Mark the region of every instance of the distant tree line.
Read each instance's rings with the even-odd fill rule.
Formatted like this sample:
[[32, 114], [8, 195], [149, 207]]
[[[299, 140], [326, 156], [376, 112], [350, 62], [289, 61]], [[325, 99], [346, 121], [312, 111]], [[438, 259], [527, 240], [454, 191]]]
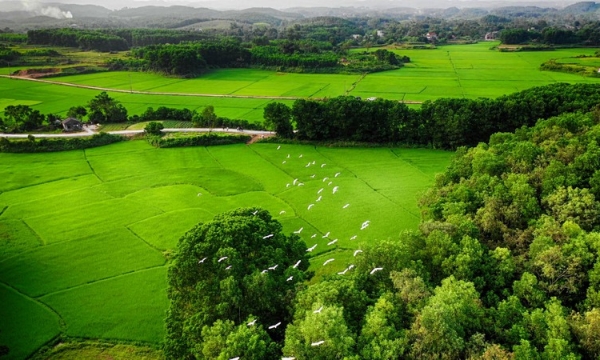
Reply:
[[534, 29], [512, 28], [504, 30], [500, 33], [500, 39], [503, 44], [515, 44], [540, 43], [550, 45], [578, 45], [576, 44], [596, 46], [600, 44], [600, 22], [586, 24], [578, 30], [556, 27], [545, 27], [540, 30]]
[[191, 41], [203, 40], [212, 36], [200, 32], [169, 30], [163, 29], [115, 29], [85, 30], [66, 28], [52, 29], [29, 30], [27, 33], [27, 43], [35, 45], [43, 45], [73, 47], [78, 47], [85, 50], [108, 51], [119, 51], [128, 50], [134, 47], [146, 46], [159, 44], [176, 43]]
[[[294, 137], [301, 140], [328, 141], [344, 141], [394, 143], [448, 149], [454, 149], [461, 146], [474, 146], [483, 141], [487, 141], [492, 133], [513, 131], [522, 126], [531, 126], [538, 120], [573, 111], [591, 111], [600, 101], [600, 86], [596, 84], [577, 84], [573, 85], [561, 83], [531, 89], [493, 99], [467, 99], [445, 98], [424, 102], [420, 109], [410, 109], [404, 104], [395, 101], [380, 99], [365, 101], [354, 97], [344, 96], [323, 100], [296, 100], [291, 109], [283, 104], [279, 104], [276, 117], [271, 112], [271, 108], [265, 108], [265, 119], [269, 118], [269, 126], [273, 129], [288, 129], [293, 126], [297, 132], [281, 131], [281, 137]], [[288, 111], [280, 110], [287, 107]]]

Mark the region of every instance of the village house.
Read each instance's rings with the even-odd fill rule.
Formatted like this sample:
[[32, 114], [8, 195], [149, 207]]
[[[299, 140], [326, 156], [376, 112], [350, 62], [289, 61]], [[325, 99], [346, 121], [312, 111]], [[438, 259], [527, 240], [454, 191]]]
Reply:
[[82, 129], [82, 122], [74, 118], [70, 117], [61, 122], [62, 128], [63, 126], [64, 131], [68, 132], [77, 131], [81, 131]]

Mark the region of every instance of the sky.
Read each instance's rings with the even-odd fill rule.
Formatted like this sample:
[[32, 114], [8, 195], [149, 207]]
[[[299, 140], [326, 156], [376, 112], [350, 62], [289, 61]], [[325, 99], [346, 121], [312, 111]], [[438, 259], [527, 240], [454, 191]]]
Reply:
[[460, 8], [471, 7], [494, 7], [512, 5], [534, 5], [542, 7], [563, 7], [578, 1], [544, 0], [430, 0], [425, 2], [421, 0], [283, 0], [160, 0], [42, 0], [23, 0], [19, 1], [9, 0], [0, 0], [0, 11], [2, 11], [2, 4], [20, 4], [26, 9], [41, 9], [51, 7], [51, 3], [76, 4], [87, 4], [98, 5], [115, 10], [127, 7], [137, 7], [150, 5], [161, 6], [182, 5], [196, 7], [204, 7], [221, 10], [226, 9], [244, 9], [254, 7], [270, 7], [278, 9], [283, 9], [297, 7], [342, 7], [346, 6], [355, 7], [386, 8], [404, 7], [423, 8], [443, 8], [456, 7]]

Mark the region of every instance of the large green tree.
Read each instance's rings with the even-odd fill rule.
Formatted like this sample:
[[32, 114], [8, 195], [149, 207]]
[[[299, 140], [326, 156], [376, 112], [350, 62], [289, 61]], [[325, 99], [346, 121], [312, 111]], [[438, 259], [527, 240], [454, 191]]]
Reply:
[[[273, 219], [267, 211], [257, 208], [242, 208], [215, 216], [213, 221], [198, 225], [182, 237], [168, 276], [168, 296], [171, 302], [166, 321], [167, 331], [165, 345], [166, 354], [170, 358], [213, 358], [203, 348], [207, 333], [215, 333], [205, 329], [215, 326], [217, 321], [230, 321], [236, 326], [263, 326], [274, 341], [281, 340], [286, 324], [291, 321], [290, 304], [300, 286], [311, 275], [306, 272], [309, 265], [306, 246], [296, 234], [285, 235], [279, 222]], [[252, 339], [255, 335], [245, 333], [238, 329], [235, 336], [240, 339]], [[226, 337], [231, 336], [233, 329], [216, 331]], [[249, 318], [257, 320], [253, 325], [246, 325]]]
[[112, 98], [105, 92], [101, 92], [101, 93], [88, 102], [89, 111], [88, 113], [90, 122], [95, 123], [118, 123], [127, 121], [127, 111], [125, 107], [116, 100]]

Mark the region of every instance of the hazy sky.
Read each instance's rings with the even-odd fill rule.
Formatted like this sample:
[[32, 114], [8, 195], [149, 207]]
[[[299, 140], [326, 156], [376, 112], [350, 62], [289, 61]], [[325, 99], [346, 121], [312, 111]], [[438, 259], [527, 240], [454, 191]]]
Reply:
[[269, 7], [280, 9], [295, 7], [341, 7], [345, 6], [358, 7], [388, 8], [401, 7], [427, 8], [472, 7], [494, 7], [512, 5], [535, 5], [543, 7], [562, 7], [579, 1], [577, 0], [572, 1], [524, 0], [430, 0], [426, 1], [418, 0], [155, 0], [47, 0], [41, 1], [23, 0], [19, 1], [9, 0], [0, 0], [0, 11], [2, 11], [2, 4], [11, 5], [19, 4], [28, 9], [47, 6], [51, 3], [76, 4], [86, 4], [99, 5], [111, 9], [120, 9], [126, 7], [136, 7], [150, 5], [159, 6], [182, 5], [197, 7], [206, 7], [216, 9], [244, 9], [252, 7]]

